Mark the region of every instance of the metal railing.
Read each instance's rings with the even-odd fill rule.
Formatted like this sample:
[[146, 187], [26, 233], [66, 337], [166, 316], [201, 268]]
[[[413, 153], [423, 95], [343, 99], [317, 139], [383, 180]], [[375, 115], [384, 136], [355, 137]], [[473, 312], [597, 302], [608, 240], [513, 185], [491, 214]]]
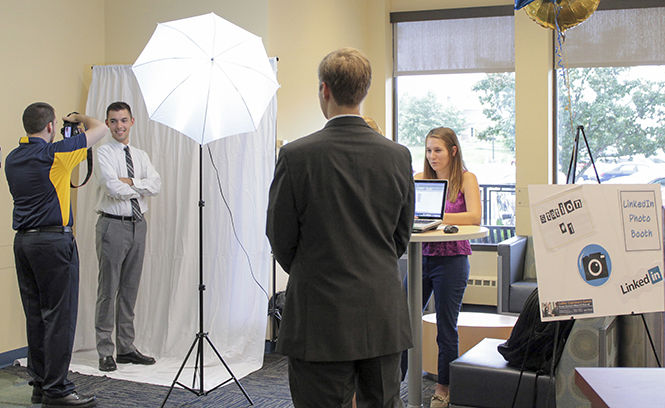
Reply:
[[487, 237], [470, 241], [473, 243], [488, 244], [496, 244], [515, 235], [515, 184], [479, 184], [482, 203], [482, 220], [481, 224], [489, 229], [489, 234]]
[[515, 184], [479, 184], [482, 203], [482, 225], [510, 225], [514, 226], [515, 206]]

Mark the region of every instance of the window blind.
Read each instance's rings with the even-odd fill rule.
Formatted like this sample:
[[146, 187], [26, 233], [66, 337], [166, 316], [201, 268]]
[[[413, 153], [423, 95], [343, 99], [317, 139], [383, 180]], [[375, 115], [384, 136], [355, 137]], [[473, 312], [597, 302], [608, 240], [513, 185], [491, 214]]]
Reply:
[[647, 8], [616, 9], [610, 10], [597, 10], [584, 22], [564, 32], [565, 40], [563, 48], [565, 61], [569, 67], [633, 66], [638, 65], [665, 65], [665, 7]]
[[394, 75], [432, 74], [478, 72], [505, 72], [514, 71], [514, 15], [503, 16], [496, 16], [465, 18], [452, 18], [422, 21], [407, 21], [394, 23]]

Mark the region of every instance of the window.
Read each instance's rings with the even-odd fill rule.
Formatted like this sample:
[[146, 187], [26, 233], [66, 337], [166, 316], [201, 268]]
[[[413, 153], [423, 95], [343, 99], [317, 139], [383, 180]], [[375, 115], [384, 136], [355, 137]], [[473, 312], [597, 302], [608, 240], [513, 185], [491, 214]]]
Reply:
[[[557, 125], [558, 163], [557, 182], [566, 183], [576, 135], [580, 133], [576, 174], [576, 183], [598, 183], [588, 153], [590, 149], [601, 183], [659, 183], [665, 172], [665, 56], [665, 28], [661, 25], [665, 18], [665, 7], [651, 7], [655, 4], [662, 6], [662, 2], [635, 0], [630, 2], [631, 9], [621, 8], [620, 2], [607, 0], [583, 23], [566, 31], [562, 59], [555, 55], [555, 62], [568, 68], [557, 70]], [[568, 75], [567, 82], [563, 77], [565, 71]], [[584, 134], [577, 129], [583, 125]], [[583, 136], [588, 140], [588, 151]]]
[[409, 148], [412, 154], [414, 173], [423, 171], [425, 157], [425, 135], [433, 128], [443, 126], [452, 128], [458, 135], [467, 168], [478, 176], [483, 202], [483, 225], [514, 225], [515, 178], [514, 97], [514, 14], [511, 6], [488, 7], [391, 14], [391, 19], [394, 24], [396, 140]]

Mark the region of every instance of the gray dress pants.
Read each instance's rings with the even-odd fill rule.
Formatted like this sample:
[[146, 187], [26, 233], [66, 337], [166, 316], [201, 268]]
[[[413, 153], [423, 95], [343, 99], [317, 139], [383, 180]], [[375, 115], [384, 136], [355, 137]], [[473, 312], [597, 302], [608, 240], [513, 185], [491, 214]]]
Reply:
[[116, 332], [117, 354], [125, 354], [135, 351], [134, 311], [142, 270], [145, 248], [146, 226], [145, 220], [136, 222], [120, 220], [100, 216], [96, 225], [96, 248], [99, 264], [98, 287], [95, 320], [97, 350], [100, 358], [114, 355], [114, 345], [112, 334], [115, 325]]

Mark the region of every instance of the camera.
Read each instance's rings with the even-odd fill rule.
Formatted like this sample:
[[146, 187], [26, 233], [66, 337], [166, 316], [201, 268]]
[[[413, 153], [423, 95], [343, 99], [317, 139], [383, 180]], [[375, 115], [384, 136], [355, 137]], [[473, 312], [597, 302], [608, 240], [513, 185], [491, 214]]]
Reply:
[[600, 252], [596, 252], [582, 258], [583, 268], [584, 268], [585, 278], [587, 281], [609, 277], [609, 271], [608, 271], [606, 258], [604, 254]]
[[[79, 134], [82, 133], [82, 132], [79, 126], [81, 122], [73, 122], [67, 121], [65, 120], [61, 129], [61, 133], [65, 139]], [[78, 112], [73, 112], [69, 114], [78, 114]]]
[[[82, 130], [80, 127], [81, 122], [74, 122], [63, 120], [63, 126], [60, 131], [64, 139], [67, 139], [80, 134], [84, 132]], [[88, 168], [86, 176], [83, 182], [79, 185], [75, 185], [70, 181], [71, 188], [77, 188], [81, 187], [86, 184], [89, 180], [91, 176], [93, 168], [93, 162], [92, 149], [90, 146], [87, 150], [87, 162]], [[67, 116], [74, 114], [78, 114], [78, 112], [72, 112]]]

